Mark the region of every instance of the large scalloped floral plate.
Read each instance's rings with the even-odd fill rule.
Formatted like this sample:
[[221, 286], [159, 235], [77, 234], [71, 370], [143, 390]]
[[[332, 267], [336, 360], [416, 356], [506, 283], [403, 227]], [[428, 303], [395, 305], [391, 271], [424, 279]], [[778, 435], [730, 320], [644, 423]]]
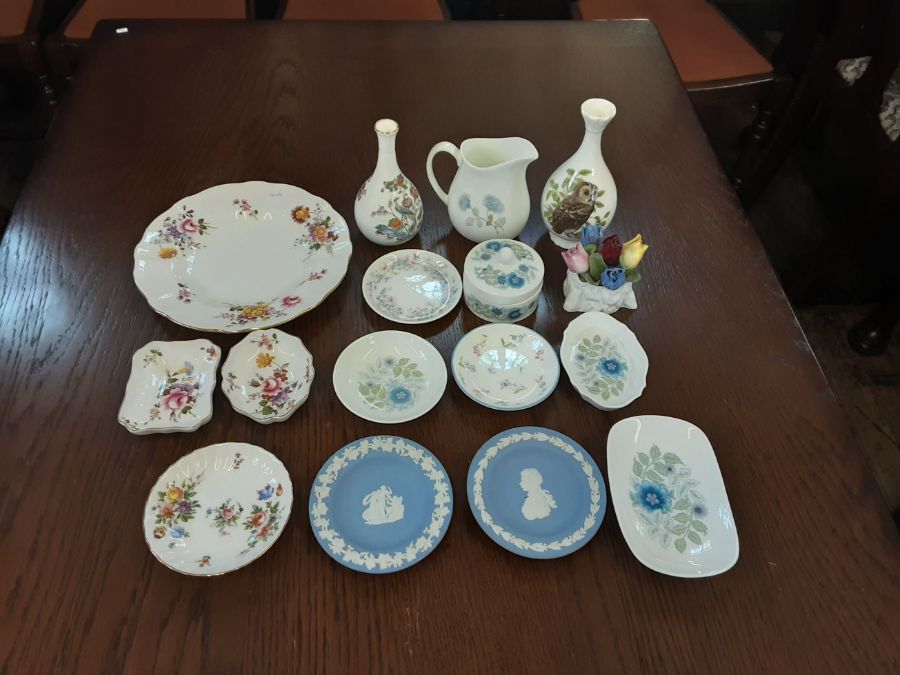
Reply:
[[199, 330], [230, 333], [270, 327], [289, 321], [317, 306], [339, 285], [347, 270], [352, 250], [347, 223], [326, 201], [298, 187], [257, 181], [219, 185], [180, 200], [151, 222], [134, 251], [134, 281], [154, 310], [178, 324]]
[[316, 538], [325, 551], [339, 563], [357, 571], [380, 574], [399, 571], [420, 562], [440, 543], [449, 525], [453, 506], [452, 489], [448, 475], [438, 459], [420, 444], [397, 436], [379, 436], [360, 439], [349, 444], [330, 457], [319, 472], [312, 486], [309, 504], [310, 522]]
[[183, 574], [198, 576], [214, 576], [235, 570], [252, 562], [270, 549], [281, 534], [290, 516], [293, 498], [292, 484], [288, 472], [280, 460], [265, 449], [245, 443], [227, 442], [199, 448], [179, 459], [160, 476], [151, 490], [144, 509], [143, 524], [145, 539], [153, 555], [166, 566]]

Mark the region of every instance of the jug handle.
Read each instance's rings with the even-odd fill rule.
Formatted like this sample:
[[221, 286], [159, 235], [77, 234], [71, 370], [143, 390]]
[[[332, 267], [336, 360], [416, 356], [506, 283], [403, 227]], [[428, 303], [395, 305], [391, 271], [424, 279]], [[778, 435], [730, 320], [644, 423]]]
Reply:
[[434, 174], [432, 165], [435, 155], [441, 152], [445, 152], [453, 156], [458, 168], [460, 161], [460, 153], [459, 148], [449, 142], [440, 142], [433, 146], [428, 156], [426, 167], [428, 179], [432, 187], [440, 199], [446, 204], [448, 203], [448, 194], [441, 188], [436, 179]]

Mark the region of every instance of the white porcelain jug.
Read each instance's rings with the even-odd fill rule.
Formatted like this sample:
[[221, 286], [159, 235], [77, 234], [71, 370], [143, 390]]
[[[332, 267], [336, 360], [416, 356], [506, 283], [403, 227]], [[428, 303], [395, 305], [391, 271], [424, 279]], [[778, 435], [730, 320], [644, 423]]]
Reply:
[[[433, 147], [428, 156], [426, 169], [430, 183], [441, 200], [447, 205], [451, 221], [456, 230], [465, 237], [476, 242], [497, 238], [516, 238], [526, 225], [530, 210], [530, 201], [525, 177], [527, 166], [539, 156], [532, 143], [520, 137], [505, 138], [475, 138], [464, 140], [458, 148], [450, 142], [440, 142]], [[443, 191], [435, 178], [432, 165], [434, 157], [438, 152], [447, 152], [453, 156], [459, 167], [454, 177], [448, 194]]]
[[573, 248], [579, 241], [582, 228], [586, 225], [593, 225], [605, 228], [614, 217], [617, 203], [617, 192], [615, 183], [602, 155], [601, 143], [603, 131], [616, 114], [616, 106], [608, 100], [595, 98], [584, 101], [580, 107], [585, 129], [581, 144], [577, 151], [551, 174], [542, 192], [541, 207], [542, 216], [551, 238], [559, 247]]

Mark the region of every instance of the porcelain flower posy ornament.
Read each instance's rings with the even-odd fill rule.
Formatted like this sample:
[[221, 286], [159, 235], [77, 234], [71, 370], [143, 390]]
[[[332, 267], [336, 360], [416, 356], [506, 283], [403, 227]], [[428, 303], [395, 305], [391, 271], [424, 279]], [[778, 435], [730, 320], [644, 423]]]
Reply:
[[637, 305], [633, 287], [641, 278], [637, 268], [649, 246], [643, 242], [640, 234], [623, 244], [618, 234], [604, 236], [600, 226], [587, 226], [582, 229], [580, 239], [574, 248], [565, 251], [561, 254], [568, 268], [568, 273], [564, 285], [565, 302], [564, 309], [569, 312], [586, 311], [598, 311], [613, 313], [623, 307], [635, 309]]

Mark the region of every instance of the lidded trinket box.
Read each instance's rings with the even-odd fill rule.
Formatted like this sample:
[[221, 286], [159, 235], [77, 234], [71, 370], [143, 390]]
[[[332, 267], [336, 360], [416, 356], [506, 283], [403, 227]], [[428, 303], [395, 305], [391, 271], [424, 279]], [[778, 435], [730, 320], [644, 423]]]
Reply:
[[467, 256], [464, 265], [463, 291], [465, 303], [472, 312], [482, 319], [492, 322], [517, 322], [532, 314], [537, 307], [544, 278], [544, 264], [538, 253], [528, 245], [509, 239], [492, 239], [473, 247]]

